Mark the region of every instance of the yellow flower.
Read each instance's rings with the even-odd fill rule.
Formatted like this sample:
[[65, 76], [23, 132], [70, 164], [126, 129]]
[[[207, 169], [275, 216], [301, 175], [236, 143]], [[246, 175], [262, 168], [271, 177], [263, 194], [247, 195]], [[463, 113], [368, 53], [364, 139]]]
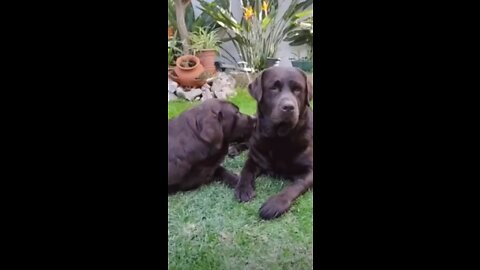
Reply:
[[254, 15], [253, 9], [250, 5], [249, 7], [243, 9], [245, 10], [244, 15], [245, 19], [248, 20]]
[[264, 1], [263, 0], [262, 6], [262, 10], [266, 12], [267, 12], [268, 6], [269, 6], [268, 2]]

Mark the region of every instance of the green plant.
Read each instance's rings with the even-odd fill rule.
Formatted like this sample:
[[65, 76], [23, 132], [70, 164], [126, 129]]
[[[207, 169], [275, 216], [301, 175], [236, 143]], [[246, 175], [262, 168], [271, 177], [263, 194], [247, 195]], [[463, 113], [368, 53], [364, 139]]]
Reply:
[[[232, 40], [238, 54], [256, 71], [260, 71], [266, 67], [266, 59], [275, 57], [279, 45], [286, 37], [289, 32], [299, 27], [295, 22], [298, 18], [313, 2], [313, 0], [309, 0], [302, 2], [299, 0], [292, 0], [286, 11], [280, 12], [278, 6], [278, 0], [271, 0], [269, 3], [265, 1], [255, 0], [249, 1], [245, 4], [241, 1], [245, 13], [240, 22], [235, 19], [232, 12], [218, 5], [208, 3], [204, 0], [198, 0], [201, 6], [201, 10], [209, 15], [220, 25], [227, 30], [228, 37], [224, 41]], [[238, 62], [232, 54], [226, 50], [222, 48], [231, 61], [235, 63]]]
[[168, 48], [168, 66], [172, 65], [174, 58], [173, 48]]
[[211, 30], [209, 31], [205, 28], [199, 27], [193, 32], [192, 32], [190, 36], [191, 48], [194, 52], [195, 53], [200, 50], [213, 49], [218, 51], [220, 40], [217, 33], [217, 30]]
[[178, 57], [182, 54], [182, 50], [180, 45], [181, 43], [176, 39], [176, 35], [174, 35], [174, 37], [172, 40], [168, 41], [168, 65], [175, 65], [175, 61], [177, 57]]
[[[175, 0], [168, 0], [168, 21], [169, 25], [173, 27], [175, 31], [179, 33], [182, 32], [183, 34], [180, 41], [184, 44], [183, 48], [185, 53], [188, 51], [190, 42], [188, 36], [193, 30], [199, 27], [202, 27], [209, 31], [212, 30], [217, 29], [221, 26], [217, 22], [206, 13], [202, 13], [195, 18], [195, 17], [191, 1], [187, 0], [182, 1], [180, 6], [175, 6]], [[228, 10], [230, 4], [229, 0], [215, 0], [211, 3], [220, 6]], [[184, 17], [180, 19], [177, 18], [177, 13]], [[182, 28], [180, 32], [179, 28]]]
[[297, 14], [297, 18], [294, 24], [296, 25], [296, 29], [288, 33], [285, 41], [290, 41], [289, 46], [300, 46], [305, 44], [309, 46], [309, 50], [308, 59], [313, 61], [313, 10], [308, 10]]

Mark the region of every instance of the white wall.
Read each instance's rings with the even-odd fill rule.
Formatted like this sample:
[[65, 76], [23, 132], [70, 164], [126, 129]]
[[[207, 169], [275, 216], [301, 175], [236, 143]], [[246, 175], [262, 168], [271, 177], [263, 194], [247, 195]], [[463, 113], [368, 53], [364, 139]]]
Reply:
[[[281, 58], [280, 66], [291, 66], [291, 62], [289, 58], [297, 56], [306, 56], [308, 52], [308, 46], [306, 45], [293, 47], [289, 46], [288, 42], [282, 42], [279, 46], [276, 57]], [[236, 20], [240, 20], [243, 14], [243, 11], [241, 7], [241, 0], [230, 0], [231, 10]], [[235, 58], [239, 58], [231, 41], [223, 44], [222, 43], [222, 47], [229, 51]], [[282, 12], [286, 10], [291, 2], [291, 0], [284, 0], [279, 3], [279, 10]], [[193, 7], [196, 18], [201, 12], [198, 1], [192, 0]], [[218, 58], [222, 61], [229, 62], [221, 56]], [[212, 0], [207, 0], [207, 2], [212, 2]]]

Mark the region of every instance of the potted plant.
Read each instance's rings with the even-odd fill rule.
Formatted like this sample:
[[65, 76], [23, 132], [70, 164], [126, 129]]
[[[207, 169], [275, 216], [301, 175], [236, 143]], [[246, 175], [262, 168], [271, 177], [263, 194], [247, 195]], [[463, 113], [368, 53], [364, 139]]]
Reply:
[[281, 60], [280, 58], [275, 58], [267, 57], [266, 60], [266, 67], [269, 68], [269, 67], [278, 66]]
[[207, 83], [205, 79], [201, 77], [205, 70], [203, 66], [200, 62], [199, 58], [193, 55], [184, 55], [177, 58], [174, 70], [168, 72], [169, 77], [180, 85], [186, 88], [186, 92], [191, 88], [200, 87]]
[[[244, 11], [243, 17], [240, 20], [234, 16], [232, 12], [228, 12], [217, 4], [213, 4], [206, 0], [197, 0], [200, 4], [200, 9], [209, 15], [226, 30], [226, 34], [228, 38], [221, 41], [231, 41], [235, 48], [237, 55], [251, 67], [254, 73], [260, 71], [267, 67], [267, 63], [267, 58], [272, 58], [276, 56], [280, 43], [286, 39], [288, 33], [298, 27], [295, 21], [312, 11], [313, 0], [292, 0], [287, 2], [286, 9], [280, 8], [280, 0], [260, 1], [239, 1]], [[223, 47], [225, 53], [224, 56], [234, 63], [238, 63], [238, 58]], [[273, 65], [280, 61], [277, 59], [268, 60]]]
[[219, 48], [220, 39], [219, 38], [216, 30], [207, 31], [206, 28], [198, 27], [195, 31], [191, 33], [190, 38], [190, 42], [191, 48], [195, 55], [200, 59], [200, 63], [204, 66], [205, 70], [206, 71], [212, 74], [216, 73], [215, 61]]
[[294, 46], [308, 45], [309, 49], [308, 55], [307, 57], [297, 58], [296, 60], [292, 61], [292, 65], [301, 69], [308, 72], [311, 72], [313, 67], [313, 11], [304, 14], [300, 14], [299, 19], [294, 23], [297, 27], [296, 29], [288, 33], [287, 38], [284, 40], [290, 42], [289, 45]]
[[168, 40], [171, 40], [174, 36], [174, 34], [175, 32], [173, 27], [169, 25], [168, 28]]
[[295, 60], [292, 60], [292, 66], [295, 67], [299, 68], [304, 71], [307, 72], [312, 72], [313, 66], [313, 61], [308, 57], [303, 57]]

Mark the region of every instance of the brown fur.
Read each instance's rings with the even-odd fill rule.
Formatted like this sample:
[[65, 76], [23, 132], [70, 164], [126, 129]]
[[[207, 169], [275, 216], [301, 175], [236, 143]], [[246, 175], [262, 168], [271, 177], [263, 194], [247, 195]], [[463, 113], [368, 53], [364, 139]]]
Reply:
[[168, 122], [168, 186], [169, 194], [179, 191], [183, 191], [193, 189], [210, 182], [218, 178], [234, 188], [239, 178], [220, 165], [228, 152], [229, 143], [247, 141], [255, 125], [254, 118], [240, 113], [237, 106], [227, 101], [212, 99], [204, 102], [198, 106], [187, 111]]
[[263, 174], [286, 178], [294, 181], [278, 194], [271, 197], [261, 207], [259, 213], [262, 218], [267, 219], [277, 218], [287, 211], [295, 199], [313, 186], [313, 114], [308, 103], [313, 99], [313, 91], [311, 83], [307, 79], [305, 73], [297, 68], [274, 67], [266, 70], [249, 85], [250, 94], [257, 100], [257, 126], [249, 141], [250, 148], [248, 158], [241, 173], [240, 179], [235, 189], [235, 197], [242, 202], [250, 201], [255, 195], [254, 186], [256, 177]]

